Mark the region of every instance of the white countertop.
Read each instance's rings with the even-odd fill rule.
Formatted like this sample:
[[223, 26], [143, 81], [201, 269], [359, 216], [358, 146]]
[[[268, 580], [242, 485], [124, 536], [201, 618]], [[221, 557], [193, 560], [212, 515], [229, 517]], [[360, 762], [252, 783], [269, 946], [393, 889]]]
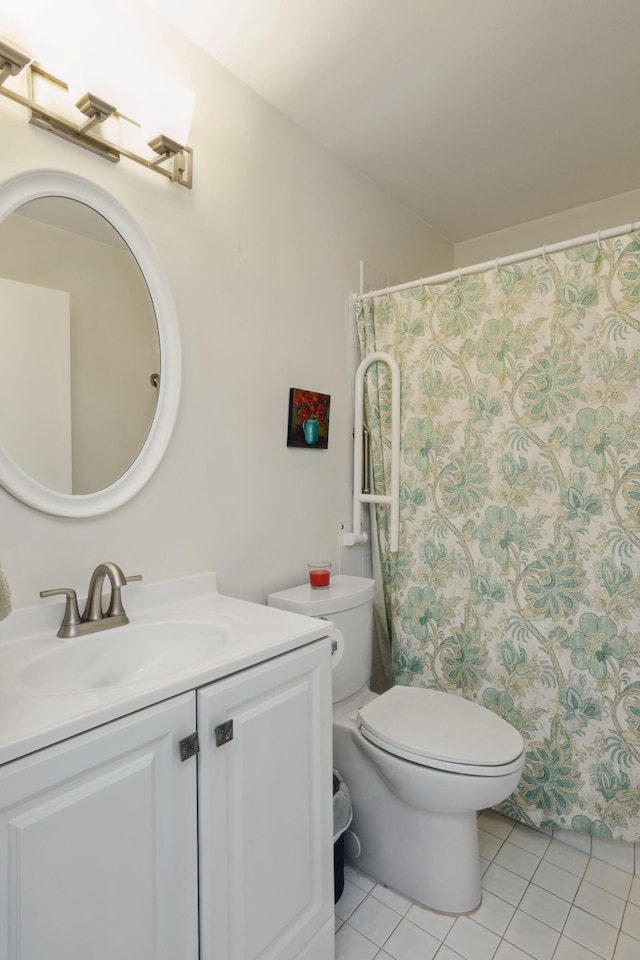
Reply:
[[56, 635], [64, 610], [62, 598], [53, 598], [37, 606], [14, 611], [0, 626], [0, 763], [4, 763], [155, 703], [203, 685], [304, 645], [329, 634], [333, 627], [325, 621], [223, 596], [218, 593], [215, 573], [204, 574], [152, 583], [130, 584], [123, 591], [123, 602], [132, 626], [175, 623], [178, 634], [180, 621], [195, 621], [222, 626], [230, 639], [221, 644], [215, 644], [199, 663], [160, 677], [141, 677], [119, 685], [78, 690], [52, 692], [34, 689], [25, 678], [25, 672], [38, 658], [71, 642], [78, 644], [97, 636], [107, 639], [129, 627], [118, 627], [71, 641], [59, 639]]

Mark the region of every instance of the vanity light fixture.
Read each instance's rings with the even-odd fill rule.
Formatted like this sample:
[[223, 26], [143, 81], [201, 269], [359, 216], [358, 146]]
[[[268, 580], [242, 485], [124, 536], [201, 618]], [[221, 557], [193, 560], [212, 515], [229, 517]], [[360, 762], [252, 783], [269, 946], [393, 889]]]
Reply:
[[[28, 56], [0, 40], [0, 94], [29, 109], [29, 122], [66, 140], [76, 144], [113, 162], [118, 162], [122, 156], [134, 161], [180, 185], [192, 188], [193, 150], [162, 134], [151, 140], [148, 145], [157, 156], [147, 158], [120, 145], [113, 143], [101, 136], [100, 126], [112, 117], [139, 126], [136, 122], [118, 112], [115, 106], [88, 92], [74, 105], [86, 119], [79, 122], [65, 118], [43, 105], [36, 102], [35, 91], [36, 80], [43, 80], [68, 93], [68, 84], [48, 73]], [[5, 86], [7, 80], [27, 69], [27, 96]]]

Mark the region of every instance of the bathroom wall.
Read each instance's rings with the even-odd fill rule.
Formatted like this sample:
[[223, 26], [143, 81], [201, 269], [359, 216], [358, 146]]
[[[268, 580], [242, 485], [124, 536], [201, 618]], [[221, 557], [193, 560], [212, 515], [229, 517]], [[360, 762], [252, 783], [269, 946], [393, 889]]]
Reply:
[[640, 220], [640, 188], [589, 204], [566, 210], [554, 215], [523, 223], [514, 227], [455, 244], [455, 267], [462, 267], [554, 243], [560, 242]]
[[[24, 171], [47, 168], [74, 172], [102, 186], [127, 208], [146, 233], [166, 269], [179, 316], [183, 350], [183, 391], [177, 426], [167, 454], [148, 486], [125, 506], [106, 516], [86, 520], [62, 519], [39, 514], [0, 490], [0, 560], [13, 589], [14, 606], [38, 603], [38, 590], [68, 584], [84, 595], [93, 565], [107, 558], [150, 580], [211, 569], [217, 571], [222, 592], [263, 602], [267, 593], [303, 579], [308, 559], [338, 560], [338, 524], [350, 516], [352, 420], [349, 293], [358, 289], [361, 258], [401, 280], [453, 267], [453, 245], [335, 158], [190, 43], [179, 38], [149, 11], [138, 11], [126, 29], [142, 30], [148, 53], [198, 93], [190, 140], [195, 152], [194, 187], [190, 193], [125, 160], [114, 166], [27, 124], [24, 109], [0, 99], [0, 181]], [[286, 424], [290, 386], [312, 388], [332, 395], [328, 451], [286, 448]]]

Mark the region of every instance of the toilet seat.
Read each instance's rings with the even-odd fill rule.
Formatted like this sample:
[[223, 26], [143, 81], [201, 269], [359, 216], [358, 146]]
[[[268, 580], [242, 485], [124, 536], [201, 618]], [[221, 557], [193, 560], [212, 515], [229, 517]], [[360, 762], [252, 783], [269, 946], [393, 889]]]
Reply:
[[522, 764], [523, 741], [519, 732], [499, 716], [481, 705], [456, 695], [429, 689], [397, 685], [358, 710], [358, 722], [362, 736], [387, 752], [420, 765], [476, 776], [499, 776], [511, 774]]

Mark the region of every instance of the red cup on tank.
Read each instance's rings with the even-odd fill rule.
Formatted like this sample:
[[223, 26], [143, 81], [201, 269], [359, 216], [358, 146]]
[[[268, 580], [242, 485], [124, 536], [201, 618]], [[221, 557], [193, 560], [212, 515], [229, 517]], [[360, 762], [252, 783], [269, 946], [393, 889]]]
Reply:
[[312, 563], [308, 564], [309, 580], [311, 588], [318, 589], [328, 588], [330, 586], [331, 570], [331, 563], [327, 562], [320, 562], [318, 563]]

